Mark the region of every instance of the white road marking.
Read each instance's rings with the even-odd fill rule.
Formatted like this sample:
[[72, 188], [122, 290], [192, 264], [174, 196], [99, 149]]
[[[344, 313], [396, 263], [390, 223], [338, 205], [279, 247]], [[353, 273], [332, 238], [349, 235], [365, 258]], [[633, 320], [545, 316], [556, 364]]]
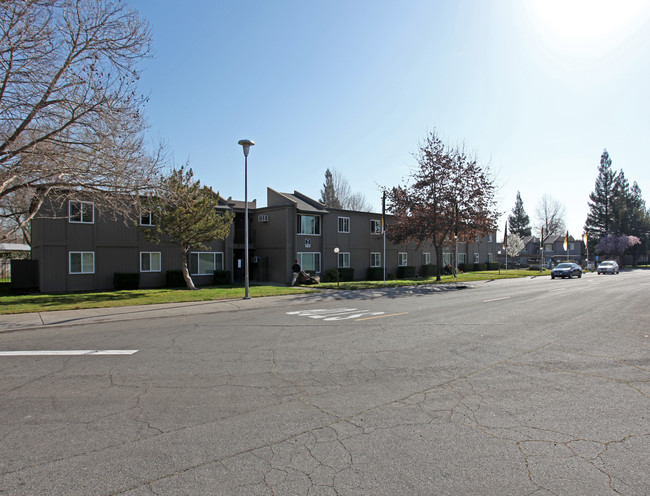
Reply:
[[322, 319], [325, 321], [332, 321], [356, 319], [365, 315], [369, 315], [373, 316], [386, 314], [383, 312], [372, 312], [369, 310], [359, 310], [355, 308], [339, 308], [335, 309], [315, 309], [298, 311], [286, 312], [289, 315], [293, 315], [301, 317], [306, 317], [316, 319]]
[[490, 302], [504, 300], [511, 298], [509, 296], [507, 297], [503, 297], [491, 299], [485, 300], [482, 301], [484, 302]]
[[136, 353], [140, 350], [28, 350], [24, 351], [0, 351], [0, 356], [68, 356], [91, 355], [131, 355]]

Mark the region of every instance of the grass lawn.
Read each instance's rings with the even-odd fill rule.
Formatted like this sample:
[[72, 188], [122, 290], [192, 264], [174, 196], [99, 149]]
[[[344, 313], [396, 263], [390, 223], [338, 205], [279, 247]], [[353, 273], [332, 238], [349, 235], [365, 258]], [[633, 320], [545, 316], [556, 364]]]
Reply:
[[[13, 294], [6, 283], [0, 285], [0, 314], [9, 314], [48, 311], [111, 307], [165, 303], [220, 300], [227, 299], [241, 299], [244, 295], [244, 286], [220, 286], [208, 287], [193, 291], [182, 289], [158, 289], [91, 292], [60, 294]], [[254, 297], [274, 296], [314, 292], [320, 289], [337, 289], [337, 283], [323, 283], [318, 285], [297, 287], [275, 286], [250, 286], [249, 296]], [[436, 284], [435, 277], [399, 280], [387, 280], [385, 287], [383, 281], [364, 281], [342, 282], [338, 285], [340, 290], [348, 290], [406, 286], [429, 284]], [[501, 274], [497, 271], [469, 272], [458, 275], [458, 282], [466, 282], [506, 278], [505, 270], [501, 269]], [[508, 270], [508, 278], [525, 277], [551, 274], [548, 270], [541, 272], [526, 270]], [[443, 276], [441, 283], [455, 282], [454, 276]]]

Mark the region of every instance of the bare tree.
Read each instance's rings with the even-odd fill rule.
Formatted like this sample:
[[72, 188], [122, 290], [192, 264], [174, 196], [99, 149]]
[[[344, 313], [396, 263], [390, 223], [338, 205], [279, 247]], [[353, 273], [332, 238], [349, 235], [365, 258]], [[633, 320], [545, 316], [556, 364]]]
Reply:
[[558, 235], [566, 232], [566, 209], [559, 201], [548, 195], [544, 194], [540, 199], [536, 208], [537, 230], [544, 229], [545, 235]]
[[13, 224], [14, 231], [23, 228], [38, 212], [45, 198], [59, 195], [61, 200], [82, 190], [90, 192], [101, 211], [123, 215], [133, 211], [132, 203], [139, 193], [150, 190], [159, 176], [160, 155], [148, 153], [143, 142], [145, 124], [141, 111], [146, 98], [137, 94], [138, 62], [148, 55], [150, 48], [149, 26], [134, 11], [121, 2], [109, 0], [14, 0], [0, 3], [0, 218]]
[[336, 170], [332, 170], [332, 182], [335, 195], [342, 209], [357, 211], [363, 211], [367, 212], [371, 210], [371, 206], [363, 194], [359, 192], [353, 193], [348, 181], [341, 173]]

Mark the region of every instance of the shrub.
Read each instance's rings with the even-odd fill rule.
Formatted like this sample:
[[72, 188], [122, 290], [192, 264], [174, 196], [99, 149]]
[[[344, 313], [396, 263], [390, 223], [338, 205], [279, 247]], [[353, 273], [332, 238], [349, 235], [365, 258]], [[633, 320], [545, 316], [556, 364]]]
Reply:
[[354, 276], [354, 268], [329, 268], [325, 273], [322, 278], [322, 282], [337, 282], [337, 269], [338, 271], [338, 282], [348, 281], [352, 281]]
[[466, 263], [460, 263], [459, 262], [458, 267], [459, 272], [468, 272], [474, 270], [473, 267], [474, 264]]
[[421, 276], [424, 277], [434, 276], [437, 275], [437, 265], [435, 264], [427, 264], [421, 266]]
[[416, 267], [414, 266], [401, 266], [397, 268], [397, 275], [398, 279], [403, 279], [414, 278], [416, 275]]
[[341, 268], [340, 267], [339, 272], [340, 281], [352, 281], [354, 277], [354, 268]]
[[337, 268], [328, 268], [322, 276], [321, 280], [323, 281], [321, 282], [336, 282], [337, 280]]
[[214, 285], [232, 285], [232, 273], [227, 270], [214, 270]]
[[367, 279], [371, 281], [376, 281], [383, 280], [384, 275], [384, 271], [383, 267], [369, 267], [367, 273]]
[[486, 271], [487, 269], [487, 264], [485, 263], [474, 263], [473, 266], [473, 270], [476, 271]]
[[446, 264], [448, 265], [444, 266], [443, 271], [442, 271], [444, 275], [451, 275], [453, 272], [453, 268], [451, 264]]
[[497, 262], [487, 262], [486, 266], [487, 270], [499, 270], [499, 263]]
[[168, 270], [166, 273], [166, 287], [170, 288], [185, 287], [186, 285], [185, 281], [182, 274], [182, 270]]
[[114, 273], [114, 278], [113, 282], [115, 290], [134, 290], [139, 288], [140, 277], [140, 273]]

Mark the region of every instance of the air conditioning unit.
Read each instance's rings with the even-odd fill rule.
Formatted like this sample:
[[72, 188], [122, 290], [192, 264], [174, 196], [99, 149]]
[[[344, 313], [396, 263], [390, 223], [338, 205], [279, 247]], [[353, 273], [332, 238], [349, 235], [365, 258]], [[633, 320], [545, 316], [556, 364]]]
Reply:
[[259, 216], [258, 214], [258, 222], [268, 222], [268, 215], [264, 214], [260, 214]]

